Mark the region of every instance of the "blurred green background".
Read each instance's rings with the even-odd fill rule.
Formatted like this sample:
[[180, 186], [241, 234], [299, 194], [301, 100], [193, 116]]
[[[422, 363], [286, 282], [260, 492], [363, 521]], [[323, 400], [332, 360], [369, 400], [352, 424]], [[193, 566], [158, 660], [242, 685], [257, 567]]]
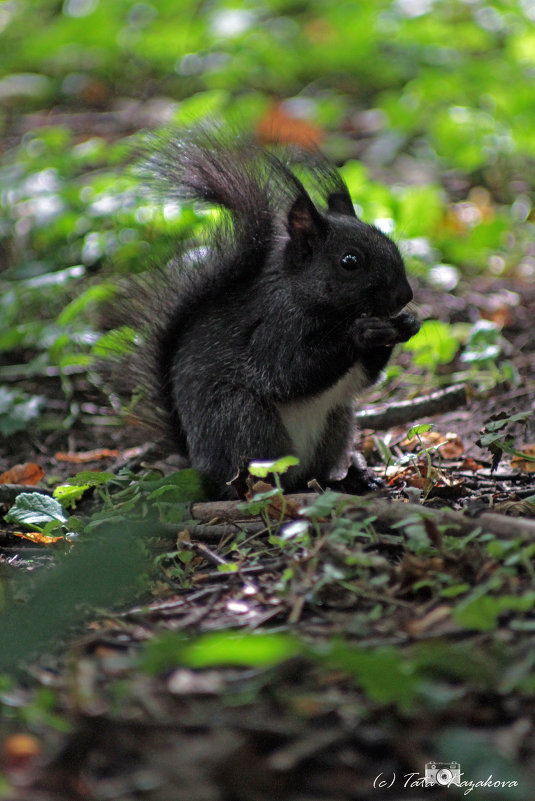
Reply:
[[[192, 236], [202, 223], [203, 213], [193, 207], [155, 206], [129, 170], [132, 150], [148, 129], [192, 123], [208, 115], [240, 122], [268, 141], [272, 137], [317, 142], [342, 168], [361, 216], [390, 232], [400, 244], [411, 272], [447, 290], [478, 275], [532, 282], [535, 269], [535, 244], [532, 204], [535, 140], [535, 3], [531, 0], [364, 0], [272, 0], [268, 2], [89, 0], [8, 0], [0, 3], [1, 197], [0, 220], [0, 355], [8, 374], [38, 376], [45, 370], [84, 370], [103, 344], [93, 312], [112, 292], [117, 273], [139, 272], [170, 254], [174, 236]], [[9, 409], [11, 427], [37, 413], [39, 405], [4, 389], [0, 396], [0, 415]]]

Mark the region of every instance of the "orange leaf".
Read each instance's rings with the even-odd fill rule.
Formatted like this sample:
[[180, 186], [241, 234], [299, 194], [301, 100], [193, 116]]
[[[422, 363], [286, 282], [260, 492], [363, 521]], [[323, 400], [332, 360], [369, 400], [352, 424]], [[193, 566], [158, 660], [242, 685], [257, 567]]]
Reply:
[[501, 328], [510, 325], [512, 321], [512, 312], [510, 307], [504, 305], [500, 308], [490, 310], [480, 309], [480, 313], [482, 317], [494, 323]]
[[388, 480], [389, 486], [397, 486], [403, 482], [410, 486], [416, 487], [423, 490], [425, 486], [425, 480], [421, 473], [418, 472], [415, 465], [411, 464], [402, 466], [396, 465], [389, 466], [386, 472]]
[[439, 445], [438, 450], [442, 457], [448, 459], [458, 459], [464, 452], [464, 445], [460, 437], [454, 433], [450, 432], [443, 434], [435, 430], [420, 434], [419, 437], [414, 436], [401, 442], [401, 447], [410, 452], [415, 452], [419, 450], [423, 447], [428, 449]]
[[474, 473], [478, 471], [484, 467], [481, 464], [476, 462], [472, 457], [468, 457], [463, 460], [461, 467], [462, 470], [468, 470], [474, 472]]
[[64, 543], [65, 541], [64, 537], [58, 536], [51, 536], [45, 535], [40, 532], [23, 532], [15, 531], [13, 532], [9, 532], [17, 536], [26, 539], [36, 544], [53, 545], [59, 542]]
[[447, 433], [444, 438], [446, 440], [442, 446], [440, 446], [438, 450], [441, 456], [445, 459], [455, 460], [460, 458], [464, 452], [465, 448], [461, 439], [457, 434]]
[[[521, 470], [522, 472], [531, 473], [535, 472], [535, 462], [525, 459], [521, 456], [514, 455], [511, 460], [511, 468]], [[535, 457], [535, 445], [529, 445], [522, 448], [521, 450], [531, 457]]]
[[26, 759], [37, 756], [42, 752], [42, 745], [40, 741], [32, 735], [23, 733], [18, 733], [5, 738], [1, 748], [8, 759], [17, 761]]
[[323, 131], [313, 123], [305, 119], [291, 115], [282, 104], [274, 103], [258, 122], [256, 132], [259, 139], [263, 144], [280, 143], [295, 143], [301, 145], [305, 148], [312, 149], [323, 141]]
[[115, 449], [102, 448], [88, 451], [75, 453], [71, 452], [57, 452], [55, 455], [56, 460], [74, 463], [84, 463], [102, 460], [110, 458], [117, 458], [119, 451]]
[[38, 483], [45, 475], [43, 470], [38, 464], [30, 463], [17, 464], [0, 475], [0, 484], [11, 484], [34, 485]]
[[[278, 521], [298, 518], [301, 507], [297, 504], [284, 496], [277, 495], [270, 499], [267, 507], [267, 511], [270, 517]], [[272, 485], [262, 481], [257, 481], [253, 486], [253, 493], [247, 493], [246, 497], [248, 501], [254, 498], [254, 493], [260, 493], [269, 491], [275, 488]]]

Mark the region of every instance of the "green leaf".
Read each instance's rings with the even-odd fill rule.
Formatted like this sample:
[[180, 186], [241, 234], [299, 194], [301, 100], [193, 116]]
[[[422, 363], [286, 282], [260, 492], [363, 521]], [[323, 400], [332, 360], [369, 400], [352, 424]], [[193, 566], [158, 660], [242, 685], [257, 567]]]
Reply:
[[62, 558], [57, 566], [42, 572], [36, 579], [33, 597], [22, 606], [13, 602], [7, 604], [0, 618], [0, 670], [13, 670], [21, 659], [27, 659], [46, 648], [48, 653], [51, 643], [75, 623], [79, 623], [87, 613], [83, 605], [102, 606], [119, 602], [139, 591], [139, 580], [146, 570], [146, 557], [132, 527], [127, 531], [124, 526], [118, 527], [109, 526], [102, 536], [80, 544]]
[[66, 524], [67, 518], [61, 504], [55, 498], [38, 493], [21, 493], [16, 499], [14, 504], [5, 517], [6, 522], [12, 522], [30, 529], [36, 528], [40, 530], [51, 521], [55, 521]]
[[498, 596], [484, 595], [467, 601], [456, 608], [453, 613], [455, 620], [467, 629], [474, 629], [482, 631], [488, 631], [496, 628], [500, 615], [510, 612], [523, 612], [531, 610], [535, 604], [535, 592], [526, 592], [523, 596], [502, 595]]
[[219, 565], [217, 569], [219, 573], [233, 573], [237, 572], [240, 568], [240, 564], [230, 562], [230, 563]]
[[503, 340], [501, 336], [500, 329], [495, 323], [487, 320], [478, 320], [472, 327], [469, 333], [466, 347], [461, 356], [461, 361], [465, 363], [483, 362], [489, 360], [495, 361], [501, 352]]
[[407, 439], [410, 439], [416, 436], [427, 433], [432, 430], [433, 430], [434, 426], [433, 424], [420, 424], [415, 426], [411, 427], [407, 433]]
[[82, 487], [85, 489], [92, 487], [97, 487], [105, 485], [116, 478], [115, 473], [103, 471], [81, 471], [74, 476], [66, 480], [65, 485], [70, 486]]
[[82, 277], [85, 273], [85, 267], [81, 265], [76, 265], [65, 269], [47, 273], [27, 280], [24, 285], [28, 288], [41, 290], [47, 287], [61, 287], [74, 279]]
[[444, 210], [444, 204], [441, 188], [426, 184], [419, 186], [413, 186], [405, 188], [400, 195], [397, 214], [397, 229], [403, 237], [420, 237], [431, 233], [443, 216]]
[[28, 424], [39, 416], [45, 401], [42, 396], [32, 395], [28, 395], [17, 390], [10, 390], [5, 387], [0, 387], [0, 433], [5, 436], [9, 436], [18, 431], [24, 430]]
[[182, 634], [167, 633], [156, 638], [146, 645], [142, 661], [144, 669], [151, 674], [156, 674], [174, 667], [178, 664], [185, 664], [195, 668], [225, 665], [236, 665], [262, 667], [277, 664], [298, 654], [303, 648], [298, 641], [289, 635], [283, 634], [238, 634], [234, 632], [219, 632], [205, 635], [189, 643]]
[[62, 485], [55, 488], [53, 492], [53, 497], [60, 501], [60, 502], [64, 508], [74, 507], [77, 501], [81, 499], [86, 491], [90, 488], [90, 484], [86, 484], [78, 486]]
[[319, 518], [328, 517], [334, 512], [339, 513], [342, 509], [349, 501], [346, 494], [336, 492], [332, 490], [326, 490], [325, 492], [317, 496], [312, 504], [308, 505], [301, 510], [300, 514], [305, 517], [310, 518]]
[[369, 176], [367, 168], [361, 162], [353, 160], [348, 160], [342, 167], [340, 171], [347, 185], [352, 197], [356, 197], [357, 193], [365, 189], [369, 184]]
[[432, 369], [441, 364], [447, 364], [453, 359], [459, 347], [459, 340], [453, 334], [449, 325], [437, 320], [423, 322], [419, 332], [408, 341], [403, 347], [412, 353], [414, 362], [417, 366]]
[[273, 461], [254, 461], [249, 464], [249, 472], [253, 475], [262, 478], [267, 477], [270, 473], [281, 474], [285, 473], [291, 467], [299, 464], [299, 460], [294, 456], [289, 455]]
[[245, 502], [239, 505], [240, 510], [247, 514], [254, 515], [259, 515], [268, 507], [270, 499], [277, 497], [281, 497], [281, 490], [276, 487], [264, 492], [256, 492], [251, 501]]
[[149, 499], [163, 499], [177, 503], [199, 502], [205, 500], [207, 496], [206, 489], [206, 481], [202, 474], [192, 468], [188, 468], [176, 472], [156, 481], [147, 482], [143, 482], [143, 489], [150, 489]]
[[466, 583], [461, 583], [444, 588], [440, 593], [441, 597], [450, 598], [456, 597], [465, 593], [470, 590], [470, 585]]
[[336, 643], [329, 651], [325, 661], [345, 670], [359, 682], [367, 696], [376, 702], [388, 704], [393, 703], [406, 712], [413, 710], [421, 678], [415, 674], [409, 661], [400, 650], [392, 647], [385, 647], [373, 649], [354, 648], [342, 643]]
[[301, 646], [298, 641], [289, 635], [256, 633], [251, 634], [221, 633], [217, 632], [201, 638], [188, 646], [184, 653], [184, 661], [192, 667], [204, 667], [228, 664], [250, 666], [267, 666], [277, 664], [294, 656], [301, 651]]
[[228, 93], [222, 90], [216, 89], [197, 93], [190, 97], [182, 101], [178, 109], [173, 118], [173, 124], [190, 126], [209, 116], [216, 115], [228, 102]]

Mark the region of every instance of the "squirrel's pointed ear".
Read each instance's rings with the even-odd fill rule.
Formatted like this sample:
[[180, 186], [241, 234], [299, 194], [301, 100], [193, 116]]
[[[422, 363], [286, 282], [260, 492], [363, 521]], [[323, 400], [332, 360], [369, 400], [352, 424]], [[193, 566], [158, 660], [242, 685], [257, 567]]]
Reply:
[[340, 214], [348, 215], [356, 218], [354, 207], [349, 194], [347, 191], [335, 191], [328, 195], [327, 202], [329, 211]]
[[308, 196], [301, 195], [295, 200], [290, 209], [288, 215], [288, 230], [292, 238], [303, 239], [308, 239], [315, 236], [323, 234], [325, 230], [325, 223]]

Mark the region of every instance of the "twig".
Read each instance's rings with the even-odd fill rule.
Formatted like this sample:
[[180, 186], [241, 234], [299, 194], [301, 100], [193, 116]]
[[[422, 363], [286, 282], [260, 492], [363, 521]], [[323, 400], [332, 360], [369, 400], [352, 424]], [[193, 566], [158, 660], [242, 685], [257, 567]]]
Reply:
[[208, 563], [216, 567], [229, 565], [228, 561], [221, 557], [215, 553], [202, 543], [189, 543], [184, 541], [180, 543], [180, 547], [189, 550], [202, 557]]
[[246, 567], [239, 567], [238, 570], [230, 572], [209, 571], [202, 573], [196, 573], [192, 579], [192, 583], [196, 585], [204, 583], [208, 581], [229, 581], [236, 577], [239, 579], [243, 576], [263, 573], [269, 570], [276, 570], [284, 565], [285, 561], [280, 558], [267, 560], [261, 564], [253, 565]]
[[384, 404], [376, 407], [372, 410], [364, 410], [355, 413], [355, 417], [360, 428], [367, 428], [384, 430], [394, 426], [402, 425], [420, 418], [431, 416], [464, 406], [467, 401], [465, 385], [455, 385], [445, 389], [434, 392], [427, 396], [399, 402], [391, 405]]
[[266, 526], [264, 522], [259, 522], [258, 519], [253, 518], [242, 523], [229, 523], [206, 525], [208, 524], [201, 524], [191, 529], [191, 535], [193, 539], [211, 542], [218, 542], [228, 537], [236, 534], [241, 530], [246, 531], [248, 536], [259, 533], [266, 530]]

